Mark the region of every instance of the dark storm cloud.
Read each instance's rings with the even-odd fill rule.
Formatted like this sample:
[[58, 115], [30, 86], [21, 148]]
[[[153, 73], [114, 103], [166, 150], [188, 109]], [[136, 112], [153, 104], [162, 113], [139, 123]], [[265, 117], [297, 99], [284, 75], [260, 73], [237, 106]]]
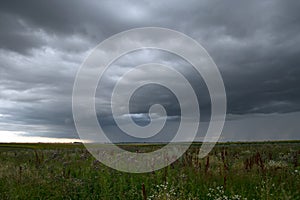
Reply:
[[[71, 103], [72, 87], [76, 72], [81, 63], [89, 51], [97, 44], [109, 36], [128, 29], [145, 26], [160, 26], [181, 31], [194, 38], [206, 48], [218, 66], [223, 77], [227, 93], [228, 103], [228, 113], [238, 117], [251, 116], [258, 113], [272, 115], [296, 112], [300, 112], [300, 57], [300, 25], [300, 1], [278, 1], [274, 0], [266, 1], [232, 1], [226, 2], [218, 0], [210, 1], [166, 1], [158, 3], [151, 1], [140, 1], [134, 3], [130, 1], [40, 1], [36, 0], [26, 1], [13, 1], [1, 3], [0, 13], [0, 120], [2, 129], [24, 129], [24, 125], [30, 126], [32, 131], [36, 126], [35, 134], [53, 136], [53, 132], [60, 133], [63, 138], [74, 134], [74, 128], [72, 120]], [[112, 87], [112, 83], [134, 63], [146, 61], [151, 55], [142, 52], [139, 57], [129, 58], [108, 73], [104, 78], [108, 85], [101, 90], [102, 98], [98, 97], [97, 104], [104, 114], [110, 106], [108, 99]], [[199, 83], [192, 70], [182, 70], [194, 86], [202, 100], [200, 107], [209, 116], [210, 104], [203, 83]], [[180, 69], [186, 66], [173, 56], [162, 54], [156, 54], [151, 58], [160, 60], [171, 65], [182, 65], [176, 68]], [[135, 114], [148, 112], [144, 106], [140, 104], [154, 95], [143, 92], [140, 99], [131, 106]], [[174, 106], [174, 101], [156, 92], [157, 99]], [[173, 116], [179, 115], [179, 109], [170, 107]]]
[[44, 41], [40, 38], [32, 36], [34, 35], [34, 34], [30, 28], [26, 27], [26, 24], [22, 23], [22, 20], [8, 14], [2, 13], [0, 13], [0, 25], [1, 29], [0, 36], [0, 48], [2, 48], [11, 50], [19, 52], [26, 53], [27, 48], [35, 48], [39, 47], [44, 44]]
[[[1, 37], [1, 41], [6, 41], [7, 44], [2, 46], [18, 52], [22, 52], [25, 50], [44, 45], [49, 45], [46, 37], [51, 37], [56, 36], [67, 40], [70, 36], [75, 35], [83, 38], [88, 41], [94, 41], [89, 47], [86, 46], [84, 50], [95, 45], [100, 41], [129, 27], [137, 26], [135, 21], [134, 16], [130, 16], [130, 10], [125, 17], [127, 10], [136, 6], [124, 2], [110, 1], [103, 2], [93, 1], [84, 2], [76, 0], [71, 2], [67, 1], [54, 1], [42, 2], [37, 0], [33, 0], [29, 2], [21, 2], [12, 0], [1, 5], [0, 11], [5, 17], [3, 24], [3, 26], [8, 28]], [[36, 37], [26, 37], [34, 32], [31, 31], [41, 31], [47, 34], [43, 37], [40, 35]], [[10, 27], [12, 26], [16, 27], [13, 29]], [[60, 45], [58, 42], [56, 45]]]

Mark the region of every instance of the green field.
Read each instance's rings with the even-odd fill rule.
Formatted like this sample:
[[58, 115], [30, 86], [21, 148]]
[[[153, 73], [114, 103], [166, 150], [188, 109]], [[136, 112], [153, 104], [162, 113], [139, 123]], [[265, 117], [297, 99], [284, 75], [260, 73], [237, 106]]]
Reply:
[[[187, 152], [178, 160], [166, 168], [148, 174], [133, 174], [120, 172], [109, 168], [94, 159], [81, 144], [0, 144], [0, 199], [142, 199], [194, 199], [296, 199], [300, 199], [300, 166], [299, 162], [300, 142], [292, 142], [235, 143], [219, 143], [205, 159], [196, 158], [201, 144], [193, 144]], [[129, 150], [158, 148], [158, 145], [134, 145], [124, 145], [124, 148]]]

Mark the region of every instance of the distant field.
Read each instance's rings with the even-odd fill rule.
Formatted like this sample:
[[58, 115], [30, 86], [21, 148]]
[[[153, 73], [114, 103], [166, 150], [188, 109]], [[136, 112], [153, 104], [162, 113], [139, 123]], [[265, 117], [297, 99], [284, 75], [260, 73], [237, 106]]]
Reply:
[[[181, 199], [185, 200], [212, 199], [300, 199], [300, 141], [285, 141], [281, 142], [226, 143], [219, 143], [205, 159], [198, 159], [197, 154], [201, 143], [195, 143], [190, 148], [178, 161], [163, 169], [148, 174], [135, 174], [123, 173], [109, 168], [94, 159], [86, 150], [82, 144], [0, 144], [0, 199], [158, 199]], [[120, 144], [122, 148], [132, 151], [140, 150], [146, 151], [158, 148], [163, 144]]]

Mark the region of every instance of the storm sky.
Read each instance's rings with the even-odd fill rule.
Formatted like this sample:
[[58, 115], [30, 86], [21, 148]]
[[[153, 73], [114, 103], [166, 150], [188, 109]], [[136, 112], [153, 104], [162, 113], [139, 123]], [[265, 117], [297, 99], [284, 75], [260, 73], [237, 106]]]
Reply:
[[[300, 33], [300, 1], [259, 0], [247, 1], [220, 1], [215, 0], [199, 1], [98, 1], [63, 1], [59, 0], [47, 1], [30, 0], [26, 1], [12, 1], [1, 2], [0, 14], [0, 141], [30, 141], [33, 137], [35, 142], [40, 138], [67, 138], [73, 141], [78, 137], [74, 125], [72, 113], [72, 90], [76, 74], [81, 64], [94, 47], [106, 38], [125, 30], [142, 27], [163, 27], [182, 32], [196, 40], [205, 48], [217, 65], [223, 78], [227, 96], [227, 117], [221, 139], [222, 141], [235, 140], [283, 140], [300, 139]], [[169, 53], [158, 51], [143, 50], [124, 56], [114, 63], [98, 87], [96, 109], [99, 113], [99, 123], [106, 126], [108, 134], [114, 135], [117, 131], [109, 111], [109, 96], [115, 82], [130, 67], [155, 60], [169, 64], [183, 73], [191, 82], [200, 100], [201, 122], [205, 130], [210, 114], [210, 104], [205, 83], [191, 69], [186, 62]], [[180, 115], [180, 109], [176, 100], [167, 89], [151, 85], [136, 93], [137, 98], [131, 106], [131, 116], [137, 123], [144, 124], [149, 120], [147, 114], [150, 104], [159, 103], [166, 106], [171, 125]], [[172, 136], [174, 125], [164, 133], [155, 139], [163, 140]], [[112, 136], [121, 141], [122, 136]], [[201, 132], [197, 137], [201, 138]]]

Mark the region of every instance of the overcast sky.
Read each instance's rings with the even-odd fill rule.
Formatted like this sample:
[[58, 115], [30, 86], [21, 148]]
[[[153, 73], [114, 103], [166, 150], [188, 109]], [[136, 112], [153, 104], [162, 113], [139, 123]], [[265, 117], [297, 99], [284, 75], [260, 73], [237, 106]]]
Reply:
[[[1, 2], [0, 14], [0, 141], [36, 141], [40, 138], [70, 138], [78, 138], [74, 125], [72, 114], [72, 89], [77, 71], [89, 52], [99, 43], [110, 36], [129, 29], [148, 26], [163, 27], [172, 29], [182, 32], [198, 41], [209, 53], [218, 67], [223, 78], [227, 95], [227, 118], [221, 140], [251, 140], [300, 139], [300, 33], [300, 1], [259, 0], [247, 1], [224, 1], [218, 0], [196, 1], [95, 1], [63, 1], [59, 0], [45, 1], [34, 0], [24, 1], [11, 1]], [[151, 50], [143, 50], [122, 57], [113, 64], [98, 87], [96, 109], [99, 114], [99, 122], [106, 127], [108, 136], [120, 141], [131, 140], [120, 136], [111, 117], [109, 99], [114, 84], [121, 75], [133, 66], [154, 60], [171, 65], [186, 76], [195, 90], [200, 103], [202, 129], [206, 128], [210, 113], [210, 101], [205, 84], [186, 62], [169, 53]], [[172, 93], [164, 88], [153, 85], [136, 92], [136, 98], [131, 107], [131, 115], [138, 124], [147, 124], [149, 119], [146, 113], [152, 103], [160, 103], [166, 106], [170, 124], [175, 124], [153, 139], [160, 141], [170, 139], [180, 115], [180, 109]], [[198, 139], [203, 137], [199, 131]]]

